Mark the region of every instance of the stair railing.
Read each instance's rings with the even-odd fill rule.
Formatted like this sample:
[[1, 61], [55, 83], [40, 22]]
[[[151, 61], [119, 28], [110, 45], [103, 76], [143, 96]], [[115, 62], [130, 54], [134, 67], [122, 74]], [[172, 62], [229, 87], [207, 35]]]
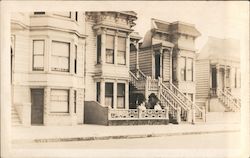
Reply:
[[240, 108], [241, 104], [241, 99], [233, 95], [232, 96], [231, 90], [230, 92], [228, 88], [224, 88], [224, 91], [226, 94], [227, 95], [231, 98], [232, 98], [232, 99]]
[[240, 105], [239, 105], [232, 99], [230, 95], [229, 95], [224, 91], [219, 88], [217, 88], [217, 95], [219, 100], [221, 100], [221, 102], [231, 110], [234, 111], [239, 111], [240, 109]]
[[194, 108], [196, 113], [196, 117], [202, 118], [203, 116], [204, 114], [205, 116], [204, 110], [203, 110], [197, 105], [192, 101], [177, 88], [173, 83], [169, 82], [168, 85], [169, 83], [170, 88], [178, 98], [179, 98], [190, 108], [194, 107], [192, 108]]

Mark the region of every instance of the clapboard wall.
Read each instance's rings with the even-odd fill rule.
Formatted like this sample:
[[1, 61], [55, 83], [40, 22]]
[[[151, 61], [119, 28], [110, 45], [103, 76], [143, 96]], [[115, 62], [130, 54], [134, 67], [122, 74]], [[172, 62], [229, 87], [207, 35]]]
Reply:
[[139, 55], [139, 66], [141, 70], [142, 70], [144, 74], [148, 76], [152, 76], [152, 62], [153, 64], [152, 59], [152, 49], [149, 48], [149, 49], [140, 50]]
[[199, 99], [207, 99], [208, 95], [209, 95], [210, 87], [210, 67], [209, 60], [197, 60], [196, 63], [196, 75], [195, 73], [196, 79], [196, 98]]

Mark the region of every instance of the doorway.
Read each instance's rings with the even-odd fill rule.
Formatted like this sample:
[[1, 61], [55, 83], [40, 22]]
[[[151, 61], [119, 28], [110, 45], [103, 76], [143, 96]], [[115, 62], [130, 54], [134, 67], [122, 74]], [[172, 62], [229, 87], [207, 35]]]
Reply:
[[160, 70], [161, 72], [161, 64], [160, 66], [161, 55], [159, 54], [155, 54], [155, 79], [158, 79], [161, 75]]
[[31, 124], [34, 125], [42, 125], [44, 121], [43, 122], [44, 112], [44, 89], [31, 89]]

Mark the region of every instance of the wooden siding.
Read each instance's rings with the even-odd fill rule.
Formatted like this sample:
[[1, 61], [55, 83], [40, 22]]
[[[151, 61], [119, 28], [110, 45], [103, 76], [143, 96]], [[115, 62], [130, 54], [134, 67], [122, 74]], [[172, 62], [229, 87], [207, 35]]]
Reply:
[[170, 53], [169, 52], [165, 52], [163, 55], [163, 81], [169, 81], [170, 79], [170, 71], [171, 73], [170, 68]]
[[196, 62], [196, 94], [196, 98], [199, 99], [205, 99], [207, 98], [209, 94], [210, 84], [210, 73], [209, 60], [199, 60], [197, 61]]
[[130, 54], [130, 70], [132, 70], [136, 69], [136, 51], [131, 51]]
[[152, 76], [152, 51], [151, 49], [147, 49], [147, 50], [140, 51], [139, 54], [139, 65], [140, 69], [144, 72], [144, 74], [148, 76]]

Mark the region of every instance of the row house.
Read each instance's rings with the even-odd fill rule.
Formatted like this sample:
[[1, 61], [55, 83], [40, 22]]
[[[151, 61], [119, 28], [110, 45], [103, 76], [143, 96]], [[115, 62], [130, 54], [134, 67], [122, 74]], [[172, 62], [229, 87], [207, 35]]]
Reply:
[[[101, 12], [47, 12], [13, 13], [11, 20], [11, 46], [12, 120], [13, 124], [34, 125], [62, 125], [91, 124], [111, 125], [159, 124], [178, 123], [185, 121], [194, 123], [198, 119], [204, 120], [205, 115], [204, 106], [199, 106], [196, 102], [195, 58], [196, 60], [195, 39], [201, 35], [194, 25], [182, 22], [176, 22], [170, 23], [152, 18], [152, 27], [147, 33], [141, 42], [142, 37], [133, 30], [138, 15], [132, 11], [115, 12], [110, 10]], [[143, 94], [146, 103], [150, 102], [148, 99], [153, 93], [156, 95], [162, 108], [161, 110], [150, 109], [142, 110], [136, 108], [138, 103], [138, 94]]]
[[11, 67], [12, 75], [11, 79], [12, 87], [12, 121], [14, 124], [33, 125], [75, 125], [83, 122], [84, 83], [85, 79], [84, 74], [85, 46], [86, 39], [85, 30], [85, 18], [81, 17], [85, 14], [78, 12], [34, 12], [30, 13], [13, 13], [11, 17]]
[[215, 112], [234, 111], [240, 111], [240, 54], [240, 45], [238, 40], [232, 39], [222, 39], [213, 37], [209, 37], [207, 42], [201, 50], [197, 57], [196, 68], [197, 66], [196, 76], [197, 84], [196, 82], [197, 95], [196, 93], [197, 100], [197, 104], [201, 105], [206, 107], [207, 111]]

